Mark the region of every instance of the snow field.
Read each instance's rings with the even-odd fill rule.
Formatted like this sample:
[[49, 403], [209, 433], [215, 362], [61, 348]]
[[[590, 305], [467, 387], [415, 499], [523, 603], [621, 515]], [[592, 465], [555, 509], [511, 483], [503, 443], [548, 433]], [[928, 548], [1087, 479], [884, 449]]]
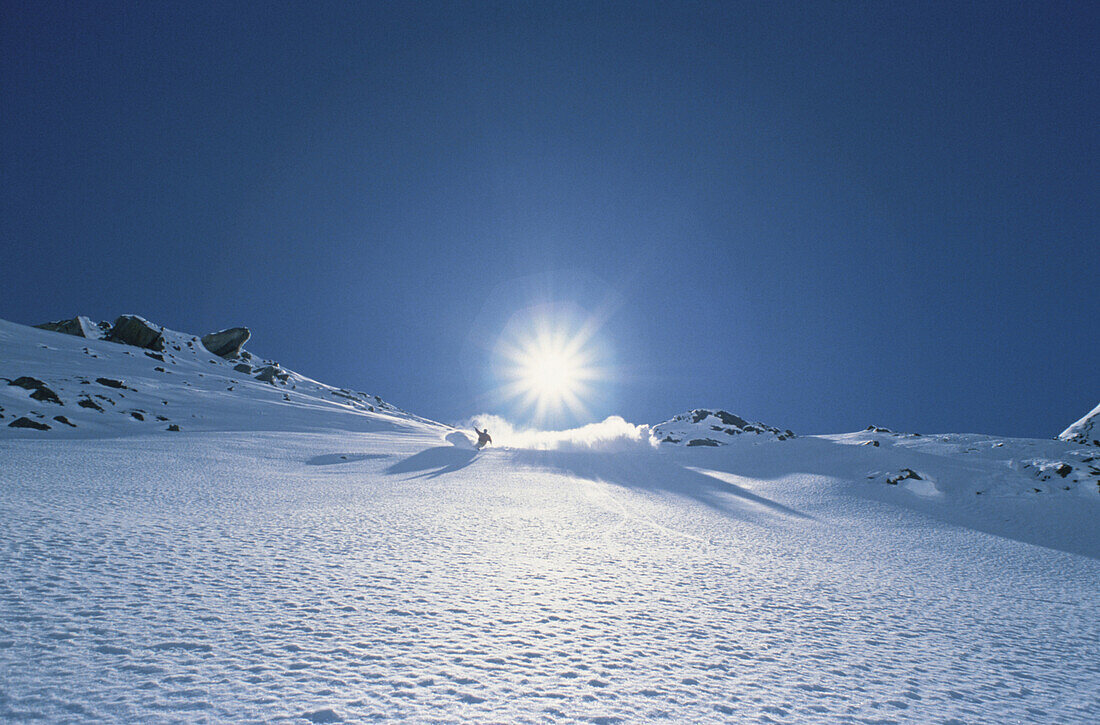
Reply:
[[[818, 438], [699, 451], [461, 450], [426, 426], [419, 431], [364, 433], [187, 433], [104, 440], [0, 441], [0, 518], [0, 719], [167, 721], [555, 721], [952, 722], [1093, 723], [1100, 708], [1100, 563], [1086, 536], [1028, 544], [1011, 526], [995, 535], [944, 517], [941, 504], [899, 487], [832, 475], [826, 468], [867, 467], [850, 456], [889, 453]], [[1092, 505], [1077, 495], [1029, 499], [1034, 519], [1061, 514], [1061, 504]], [[1022, 501], [1008, 498], [983, 500], [997, 518]]]

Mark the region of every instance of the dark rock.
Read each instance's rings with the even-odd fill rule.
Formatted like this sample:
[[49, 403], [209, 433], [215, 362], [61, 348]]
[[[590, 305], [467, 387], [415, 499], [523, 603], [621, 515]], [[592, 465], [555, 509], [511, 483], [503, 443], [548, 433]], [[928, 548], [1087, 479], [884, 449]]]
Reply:
[[865, 446], [879, 447], [880, 445], [879, 441], [875, 440], [871, 440], [867, 441], [863, 441], [860, 445]]
[[714, 414], [726, 425], [731, 425], [743, 428], [747, 428], [747, 421], [737, 416], [724, 411], [719, 410]]
[[154, 352], [147, 351], [144, 353], [146, 356], [161, 362], [164, 362], [165, 360], [162, 354]]
[[879, 427], [874, 425], [869, 425], [865, 430], [871, 432], [886, 433], [890, 433], [894, 432], [889, 429], [883, 427]]
[[289, 378], [289, 374], [284, 371], [277, 365], [271, 365], [261, 368], [256, 376], [257, 380], [275, 385], [276, 381], [285, 383]]
[[52, 404], [63, 405], [63, 403], [54, 391], [48, 388], [43, 386], [32, 393], [30, 397], [35, 400], [52, 403]]
[[160, 366], [156, 366], [155, 368], [154, 366], [154, 371], [158, 372], [165, 373], [167, 372], [165, 368]]
[[125, 315], [117, 318], [106, 339], [111, 341], [156, 351], [163, 351], [165, 347], [165, 340], [161, 331], [144, 319], [133, 315]]
[[235, 327], [205, 335], [201, 339], [203, 346], [213, 354], [227, 359], [238, 357], [242, 347], [250, 338], [250, 332], [247, 328]]
[[23, 376], [10, 382], [9, 385], [14, 386], [33, 391], [30, 397], [35, 400], [59, 405], [63, 405], [63, 403], [55, 392], [50, 389], [40, 380], [27, 376]]
[[234, 366], [234, 370], [246, 374], [251, 374], [252, 370], [252, 366], [248, 364], [244, 363], [240, 363]]
[[907, 468], [904, 468], [900, 470], [898, 474], [887, 478], [886, 483], [891, 485], [895, 485], [904, 480], [924, 480], [921, 476], [911, 469]]
[[130, 416], [139, 421], [144, 421], [144, 417], [141, 412], [135, 411], [130, 411]]
[[714, 447], [722, 445], [721, 443], [712, 439], [707, 438], [703, 439], [692, 439], [686, 444], [688, 447], [699, 446], [710, 446]]
[[157, 421], [166, 422], [170, 419], [166, 417], [161, 415], [157, 415], [156, 417]]
[[180, 432], [180, 428], [178, 424], [170, 424], [167, 428], [168, 431], [176, 432]]
[[9, 427], [18, 428], [22, 428], [40, 430], [49, 430], [50, 426], [47, 424], [35, 421], [26, 417], [21, 417], [16, 419], [9, 424]]
[[103, 336], [103, 330], [86, 316], [79, 316], [71, 319], [43, 323], [34, 326], [37, 328], [85, 338], [98, 339]]
[[96, 379], [96, 382], [107, 387], [118, 389], [130, 389], [123, 382], [108, 378], [101, 377]]
[[103, 408], [89, 398], [83, 398], [77, 402], [79, 407], [93, 409], [103, 413]]
[[1064, 478], [1073, 470], [1071, 466], [1065, 463], [1061, 463], [1053, 470], [1056, 474]]
[[7, 384], [29, 390], [34, 390], [45, 386], [44, 382], [35, 378], [27, 376], [22, 376], [14, 380], [12, 380]]
[[52, 418], [56, 421], [71, 427], [78, 427], [70, 421], [63, 415], [59, 415]]

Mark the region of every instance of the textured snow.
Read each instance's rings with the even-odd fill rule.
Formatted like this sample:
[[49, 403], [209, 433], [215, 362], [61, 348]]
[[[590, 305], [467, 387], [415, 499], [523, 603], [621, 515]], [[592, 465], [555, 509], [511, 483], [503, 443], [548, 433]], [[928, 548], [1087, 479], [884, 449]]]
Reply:
[[[196, 375], [217, 363], [177, 361], [178, 377], [156, 389], [190, 427], [177, 434], [112, 413], [85, 412], [98, 428], [0, 431], [0, 720], [361, 722], [367, 720], [529, 722], [745, 721], [782, 723], [951, 722], [1095, 723], [1100, 709], [1100, 506], [1094, 447], [1059, 441], [967, 435], [905, 435], [876, 430], [788, 439], [739, 434], [721, 448], [602, 444], [468, 449], [451, 430], [393, 410], [369, 411], [297, 376], [286, 387], [248, 380], [232, 394]], [[5, 324], [0, 326], [0, 375], [33, 375], [56, 388], [68, 413], [78, 377], [113, 375], [151, 396], [141, 351]], [[5, 402], [28, 414], [51, 404], [29, 399], [27, 389], [3, 386]]]

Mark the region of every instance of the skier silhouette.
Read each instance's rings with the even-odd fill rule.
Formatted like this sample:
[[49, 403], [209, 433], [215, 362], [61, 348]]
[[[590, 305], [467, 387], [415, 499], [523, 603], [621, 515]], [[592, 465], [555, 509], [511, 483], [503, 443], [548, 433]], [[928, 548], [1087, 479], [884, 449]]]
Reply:
[[475, 425], [475, 431], [478, 435], [478, 441], [475, 447], [480, 450], [482, 448], [486, 445], [492, 443], [492, 439], [488, 432], [487, 427], [484, 431], [480, 430]]

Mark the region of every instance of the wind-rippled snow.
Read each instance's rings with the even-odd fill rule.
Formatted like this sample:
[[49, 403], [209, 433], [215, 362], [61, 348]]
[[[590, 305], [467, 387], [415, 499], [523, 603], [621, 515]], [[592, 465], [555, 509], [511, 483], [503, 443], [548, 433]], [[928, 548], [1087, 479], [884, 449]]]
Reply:
[[488, 450], [479, 454], [447, 446], [429, 434], [186, 433], [110, 440], [0, 441], [0, 718], [7, 720], [248, 721], [561, 721], [950, 722], [1093, 723], [1100, 711], [1100, 560], [1093, 554], [988, 534], [898, 503], [908, 490], [861, 496], [859, 486], [792, 469], [781, 477], [748, 476], [715, 453], [694, 468], [660, 452], [621, 453]]

